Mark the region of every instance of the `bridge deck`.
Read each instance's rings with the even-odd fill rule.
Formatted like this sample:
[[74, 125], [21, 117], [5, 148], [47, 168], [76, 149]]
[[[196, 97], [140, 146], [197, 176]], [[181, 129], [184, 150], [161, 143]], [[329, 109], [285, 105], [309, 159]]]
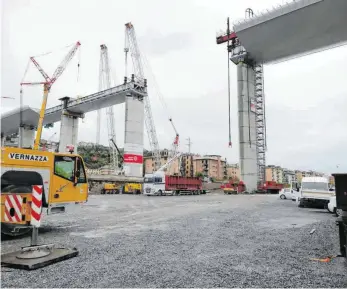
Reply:
[[[68, 110], [72, 112], [81, 113], [85, 113], [125, 102], [126, 95], [129, 94], [145, 97], [143, 96], [147, 96], [146, 88], [137, 86], [133, 81], [128, 83], [124, 84], [77, 99], [70, 100], [68, 104]], [[7, 112], [1, 115], [1, 131], [5, 136], [18, 132], [18, 128], [20, 124], [20, 109], [16, 109], [9, 112]], [[30, 108], [27, 106], [22, 108], [22, 123], [29, 126], [37, 126], [39, 115], [39, 110]], [[48, 124], [60, 121], [63, 107], [62, 104], [45, 110], [44, 124]]]
[[270, 63], [304, 55], [314, 52], [341, 45], [347, 43], [347, 19], [346, 15], [347, 7], [347, 0], [296, 0], [264, 14], [257, 15], [240, 23], [234, 24], [233, 28], [241, 42], [252, 58], [261, 63]]

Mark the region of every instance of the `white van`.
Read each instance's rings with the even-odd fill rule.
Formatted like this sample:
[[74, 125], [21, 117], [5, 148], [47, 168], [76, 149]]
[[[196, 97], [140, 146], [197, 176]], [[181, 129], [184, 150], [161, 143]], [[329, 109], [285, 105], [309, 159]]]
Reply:
[[301, 187], [299, 193], [299, 207], [303, 207], [307, 204], [312, 203], [312, 204], [323, 205], [326, 209], [331, 197], [335, 196], [335, 191], [329, 188], [329, 182], [328, 178], [322, 177], [302, 177]]

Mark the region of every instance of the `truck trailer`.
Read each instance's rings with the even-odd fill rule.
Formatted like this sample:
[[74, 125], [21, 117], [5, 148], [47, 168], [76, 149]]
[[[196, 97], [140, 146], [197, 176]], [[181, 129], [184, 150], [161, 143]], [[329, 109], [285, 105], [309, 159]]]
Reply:
[[280, 184], [274, 181], [267, 181], [259, 186], [258, 185], [257, 193], [261, 193], [278, 194], [283, 188], [283, 184]]
[[206, 193], [206, 191], [202, 189], [202, 180], [198, 177], [191, 177], [175, 176], [165, 175], [165, 173], [160, 171], [153, 174], [149, 174], [145, 175], [144, 182], [144, 189], [143, 193], [148, 196], [155, 195], [182, 195], [184, 194], [197, 195]]

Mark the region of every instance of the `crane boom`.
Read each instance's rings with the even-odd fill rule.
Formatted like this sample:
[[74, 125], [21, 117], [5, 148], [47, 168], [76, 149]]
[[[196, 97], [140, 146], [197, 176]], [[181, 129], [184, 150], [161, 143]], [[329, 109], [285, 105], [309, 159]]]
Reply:
[[[124, 49], [126, 56], [129, 50], [131, 53], [134, 71], [135, 79], [137, 83], [144, 85], [144, 74], [141, 56], [136, 37], [134, 27], [130, 22], [125, 24], [125, 49]], [[161, 163], [160, 160], [160, 153], [157, 135], [152, 114], [150, 102], [148, 96], [144, 98], [144, 101], [145, 124], [149, 140], [150, 145], [154, 160], [154, 170], [158, 169]]]
[[167, 161], [167, 163], [166, 163], [158, 169], [155, 171], [158, 172], [163, 171], [169, 166], [173, 163], [172, 162], [181, 156], [182, 156], [182, 153], [179, 153], [175, 154], [172, 158]]
[[[177, 130], [173, 122], [172, 118], [169, 118], [169, 120], [175, 132], [175, 136], [174, 140], [172, 144], [171, 150], [169, 152], [168, 159], [172, 158], [176, 155], [178, 151], [179, 141], [179, 135]], [[169, 172], [171, 165], [171, 164], [171, 163], [166, 167]]]
[[[105, 44], [101, 44], [100, 47], [101, 48], [100, 53], [99, 89], [100, 90], [110, 89], [111, 85], [110, 71], [109, 60], [108, 49]], [[116, 148], [118, 152], [117, 146], [115, 146], [115, 142], [116, 136], [115, 130], [114, 115], [113, 106], [111, 106], [106, 108], [107, 120], [108, 138], [109, 142], [109, 146], [112, 152], [112, 163], [114, 171], [118, 166], [118, 155], [115, 149]], [[98, 112], [98, 126], [100, 125], [100, 109]], [[100, 131], [96, 132], [100, 137]], [[97, 127], [98, 131], [101, 127]]]
[[[45, 82], [24, 82], [24, 74], [23, 81], [19, 84], [24, 85], [28, 85], [43, 84], [44, 88], [44, 93], [40, 111], [39, 118], [35, 140], [34, 147], [35, 150], [38, 150], [40, 144], [43, 126], [43, 121], [45, 113], [48, 97], [49, 92], [51, 88], [54, 83], [62, 74], [73, 57], [81, 44], [78, 41], [65, 57], [53, 74], [54, 75], [50, 78], [48, 75], [39, 64], [34, 57], [30, 57], [30, 59], [39, 71], [45, 80]], [[20, 97], [22, 100], [22, 95], [23, 91], [21, 87], [20, 93]], [[28, 67], [27, 68], [25, 74], [27, 73]]]
[[39, 64], [34, 57], [30, 57], [30, 59], [32, 62], [36, 67], [44, 78], [46, 82], [51, 82], [51, 79], [48, 75]]
[[72, 48], [62, 61], [53, 74], [52, 78], [51, 79], [51, 85], [60, 77], [75, 54], [79, 47], [81, 45], [79, 41], [72, 47]]

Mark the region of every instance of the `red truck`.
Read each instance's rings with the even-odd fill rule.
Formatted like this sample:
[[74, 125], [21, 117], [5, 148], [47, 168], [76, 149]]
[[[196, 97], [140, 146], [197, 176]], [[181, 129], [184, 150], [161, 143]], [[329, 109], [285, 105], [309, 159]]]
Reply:
[[263, 193], [278, 194], [281, 189], [283, 189], [283, 184], [280, 184], [274, 181], [266, 181], [265, 183], [259, 186], [258, 185], [257, 193]]
[[171, 176], [167, 175], [163, 172], [157, 172], [153, 174], [146, 174], [144, 180], [144, 188], [143, 193], [148, 196], [153, 195], [171, 195], [194, 194], [203, 194], [207, 192], [202, 189], [202, 180], [198, 177]]
[[231, 180], [228, 182], [223, 184], [220, 188], [223, 190], [224, 194], [236, 194], [244, 192], [246, 190], [245, 187], [244, 183], [242, 181], [238, 182], [235, 182]]

